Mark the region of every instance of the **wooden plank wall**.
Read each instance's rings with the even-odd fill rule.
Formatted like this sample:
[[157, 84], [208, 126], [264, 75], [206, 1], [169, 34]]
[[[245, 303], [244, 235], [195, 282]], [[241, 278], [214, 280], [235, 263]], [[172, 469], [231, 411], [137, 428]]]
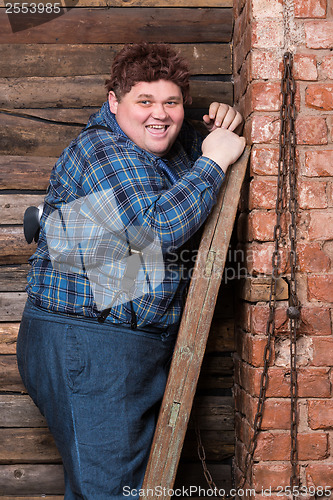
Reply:
[[[0, 237], [0, 498], [42, 498], [57, 500], [63, 499], [63, 484], [61, 460], [43, 418], [26, 393], [17, 370], [15, 354], [17, 332], [26, 296], [24, 291], [28, 267], [27, 260], [36, 246], [25, 244], [21, 223], [25, 209], [42, 201], [52, 166], [60, 153], [77, 134], [90, 116], [105, 100], [104, 82], [115, 54], [124, 43], [144, 40], [170, 42], [191, 61], [193, 106], [186, 111], [191, 118], [200, 118], [205, 107], [213, 100], [232, 103], [231, 60], [232, 0], [69, 0], [62, 4], [60, 13], [14, 14], [6, 11], [6, 1], [0, 0], [0, 7]], [[224, 286], [216, 310], [196, 399], [201, 430], [210, 468], [219, 487], [229, 486], [231, 479], [231, 458], [234, 451], [232, 385], [233, 317], [230, 287]], [[191, 423], [185, 442], [177, 484], [205, 486], [201, 466], [197, 457], [194, 431]]]

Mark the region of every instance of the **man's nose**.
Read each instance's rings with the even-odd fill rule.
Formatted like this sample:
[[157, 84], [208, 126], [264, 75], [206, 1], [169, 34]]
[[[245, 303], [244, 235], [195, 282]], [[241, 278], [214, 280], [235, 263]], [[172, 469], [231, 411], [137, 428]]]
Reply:
[[155, 118], [162, 120], [166, 118], [168, 116], [163, 104], [155, 103], [154, 107], [153, 108], [152, 116]]

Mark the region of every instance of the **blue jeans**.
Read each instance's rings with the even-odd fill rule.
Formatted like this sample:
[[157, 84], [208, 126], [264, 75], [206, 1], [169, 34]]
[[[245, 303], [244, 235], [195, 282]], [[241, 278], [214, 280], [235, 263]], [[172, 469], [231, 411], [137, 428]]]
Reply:
[[[151, 329], [143, 330], [134, 330], [122, 325], [99, 324], [97, 320], [81, 318], [50, 312], [35, 306], [28, 299], [23, 315], [18, 338], [17, 355], [20, 374], [29, 394], [44, 416], [61, 455], [65, 471], [65, 500], [83, 499], [88, 500], [102, 500], [123, 499], [123, 488], [140, 489], [148, 458], [160, 403], [164, 391], [176, 334]], [[139, 498], [133, 494], [131, 498]]]

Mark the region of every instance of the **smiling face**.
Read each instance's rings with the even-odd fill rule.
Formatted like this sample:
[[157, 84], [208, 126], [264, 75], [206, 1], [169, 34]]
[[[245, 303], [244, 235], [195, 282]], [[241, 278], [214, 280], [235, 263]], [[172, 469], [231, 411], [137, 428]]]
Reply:
[[167, 153], [176, 139], [181, 129], [184, 117], [183, 99], [181, 89], [173, 82], [166, 80], [160, 80], [151, 82], [140, 82], [134, 85], [129, 92], [124, 95], [119, 101], [113, 91], [109, 92], [109, 104], [111, 112], [115, 114], [118, 124], [127, 136], [136, 144], [141, 148], [157, 156], [162, 156]]

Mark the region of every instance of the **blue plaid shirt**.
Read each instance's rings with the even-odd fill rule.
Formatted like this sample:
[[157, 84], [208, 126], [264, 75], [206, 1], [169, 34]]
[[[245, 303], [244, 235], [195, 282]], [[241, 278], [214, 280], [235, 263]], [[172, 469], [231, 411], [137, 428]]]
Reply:
[[[173, 257], [201, 226], [211, 210], [224, 177], [222, 170], [213, 161], [201, 155], [202, 138], [186, 120], [172, 149], [162, 159], [140, 148], [125, 135], [105, 102], [99, 111], [90, 117], [87, 126], [80, 134], [63, 152], [53, 169], [45, 201], [37, 250], [30, 259], [31, 269], [29, 273], [27, 291], [30, 299], [38, 306], [56, 312], [79, 315], [90, 318], [97, 318], [102, 308], [96, 301], [91, 282], [84, 265], [76, 272], [72, 262], [77, 262], [79, 252], [73, 258], [73, 245], [64, 252], [67, 256], [60, 265], [55, 265], [50, 256], [50, 240], [47, 236], [47, 222], [52, 214], [58, 214], [62, 224], [66, 208], [85, 199], [89, 199], [95, 219], [101, 221], [103, 228], [114, 227], [115, 217], [120, 219], [122, 227], [139, 227], [157, 236], [161, 246], [165, 266], [163, 279], [158, 286], [135, 298], [132, 302], [136, 314], [138, 327], [149, 325], [162, 328], [179, 323], [183, 305], [183, 292], [189, 278], [182, 271], [182, 263]], [[131, 311], [128, 301], [113, 306], [106, 322], [129, 324], [131, 320]], [[105, 201], [104, 193], [112, 191], [116, 208]], [[100, 125], [111, 128], [112, 132], [100, 129], [85, 130], [91, 125]], [[116, 269], [110, 269], [110, 274], [121, 273], [121, 266]], [[165, 172], [167, 168], [173, 172], [172, 181]], [[66, 267], [70, 253], [72, 257], [71, 265]], [[108, 252], [104, 259], [106, 264]]]

